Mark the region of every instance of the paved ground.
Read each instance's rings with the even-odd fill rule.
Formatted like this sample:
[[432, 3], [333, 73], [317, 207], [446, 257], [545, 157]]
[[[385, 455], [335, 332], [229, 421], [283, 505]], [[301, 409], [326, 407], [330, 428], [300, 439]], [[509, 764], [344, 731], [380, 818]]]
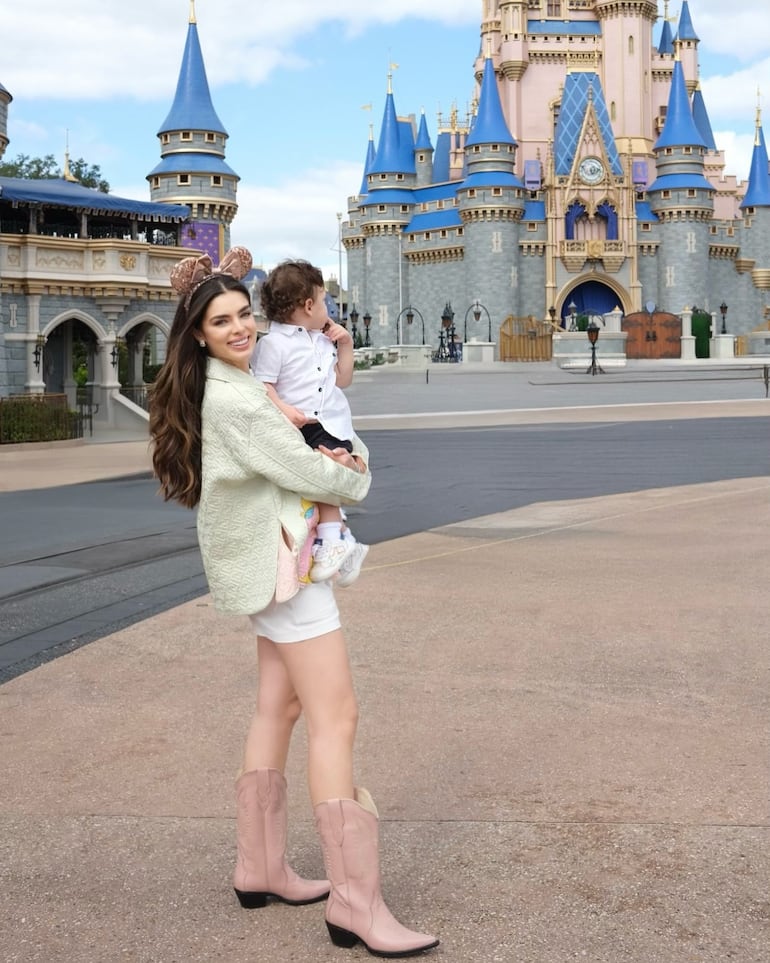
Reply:
[[[340, 595], [362, 711], [357, 767], [380, 805], [384, 888], [391, 907], [405, 921], [442, 937], [433, 959], [469, 963], [762, 961], [767, 960], [768, 926], [767, 530], [770, 480], [759, 478], [531, 506], [374, 546], [359, 583]], [[0, 783], [1, 958], [6, 961], [212, 961], [266, 963], [365, 959], [364, 950], [338, 951], [327, 941], [321, 906], [241, 911], [228, 885], [234, 853], [232, 783], [253, 695], [253, 647], [245, 620], [219, 617], [204, 597], [80, 649], [0, 687], [5, 777]], [[54, 453], [0, 451], [4, 485], [70, 481], [146, 469], [146, 441], [107, 442]], [[302, 734], [290, 758], [291, 850], [299, 871], [322, 872], [304, 781]], [[687, 413], [765, 415], [768, 404], [749, 399], [686, 403]]]

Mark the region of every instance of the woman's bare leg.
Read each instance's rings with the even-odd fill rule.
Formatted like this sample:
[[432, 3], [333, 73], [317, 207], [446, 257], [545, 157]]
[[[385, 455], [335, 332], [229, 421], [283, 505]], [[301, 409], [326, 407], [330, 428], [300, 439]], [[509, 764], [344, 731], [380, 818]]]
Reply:
[[284, 772], [293, 728], [301, 713], [301, 705], [278, 650], [280, 646], [266, 638], [257, 637], [258, 665], [258, 679], [257, 704], [246, 740], [242, 772], [249, 772], [256, 769], [271, 768]]
[[302, 642], [276, 646], [289, 680], [305, 714], [308, 733], [308, 766], [310, 793], [313, 804], [332, 798], [353, 798], [353, 746], [358, 718], [358, 708], [354, 692], [347, 650], [342, 630], [337, 630]]

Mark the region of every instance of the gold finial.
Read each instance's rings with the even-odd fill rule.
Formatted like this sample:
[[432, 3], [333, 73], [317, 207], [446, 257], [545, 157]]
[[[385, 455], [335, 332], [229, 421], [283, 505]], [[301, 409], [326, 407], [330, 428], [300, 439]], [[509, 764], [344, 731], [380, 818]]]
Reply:
[[70, 169], [70, 161], [68, 145], [68, 130], [67, 128], [66, 133], [64, 161], [63, 173], [62, 175], [64, 180], [71, 182], [77, 182], [78, 179], [73, 175]]
[[190, 0], [190, 4], [189, 21], [190, 24], [197, 24], [196, 18], [195, 9], [195, 0]]
[[393, 94], [392, 84], [393, 70], [398, 69], [399, 65], [398, 63], [390, 62], [388, 66], [388, 72], [387, 77], [388, 85], [387, 94]]
[[757, 89], [757, 105], [756, 110], [755, 133], [755, 146], [759, 146], [760, 142], [761, 118], [761, 92], [759, 86]]

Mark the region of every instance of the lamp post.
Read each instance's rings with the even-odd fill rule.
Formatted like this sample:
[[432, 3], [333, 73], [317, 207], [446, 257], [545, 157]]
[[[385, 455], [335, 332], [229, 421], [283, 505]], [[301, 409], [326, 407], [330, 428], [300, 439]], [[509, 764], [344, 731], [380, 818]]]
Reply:
[[44, 335], [38, 333], [35, 343], [35, 347], [33, 353], [33, 358], [36, 370], [39, 372], [40, 368], [43, 349], [46, 343], [46, 339]]
[[595, 375], [598, 373], [604, 373], [603, 369], [597, 364], [596, 357], [596, 346], [599, 334], [599, 326], [592, 316], [587, 326], [586, 331], [591, 347], [591, 363], [586, 371], [587, 374]]
[[482, 310], [486, 314], [488, 321], [488, 342], [492, 343], [491, 332], [491, 317], [487, 308], [476, 299], [474, 303], [466, 310], [464, 322], [464, 342], [467, 342], [467, 325], [468, 317], [471, 312], [476, 323], [480, 321], [482, 314]]
[[358, 334], [357, 325], [359, 314], [354, 304], [350, 311], [349, 315], [351, 323], [351, 331], [353, 342], [353, 348], [358, 348], [357, 339]]
[[401, 311], [397, 317], [396, 322], [398, 328], [398, 322], [402, 315], [405, 315], [408, 326], [411, 326], [414, 320], [415, 313], [419, 317], [422, 327], [422, 345], [425, 345], [425, 321], [420, 311], [412, 306], [410, 305]]
[[556, 311], [556, 307], [553, 305], [548, 308], [548, 312], [552, 326], [555, 326]]
[[364, 347], [370, 347], [370, 333], [369, 331], [372, 318], [368, 311], [363, 315], [363, 321], [365, 329], [365, 334]]
[[447, 301], [443, 312], [441, 316], [441, 326], [439, 340], [438, 360], [453, 362], [457, 360], [455, 343], [456, 331], [454, 325], [454, 312], [449, 301]]
[[569, 327], [569, 331], [577, 331], [577, 306], [574, 301], [571, 301], [568, 307], [570, 322]]
[[726, 315], [728, 310], [728, 306], [723, 300], [721, 304], [719, 309], [721, 313], [722, 322], [721, 333], [723, 335], [727, 333], [726, 328]]
[[111, 361], [113, 368], [117, 368], [118, 366], [120, 354], [120, 350], [124, 343], [123, 338], [117, 336], [111, 351]]

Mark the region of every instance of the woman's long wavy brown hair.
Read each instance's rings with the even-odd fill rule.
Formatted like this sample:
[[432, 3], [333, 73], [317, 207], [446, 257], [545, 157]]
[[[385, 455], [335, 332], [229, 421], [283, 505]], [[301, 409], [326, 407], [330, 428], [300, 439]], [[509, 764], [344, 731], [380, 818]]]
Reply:
[[243, 284], [226, 274], [214, 274], [193, 293], [188, 306], [180, 299], [168, 339], [166, 359], [149, 391], [149, 426], [152, 443], [152, 463], [164, 500], [176, 500], [186, 507], [194, 508], [201, 499], [201, 409], [206, 379], [207, 351], [199, 345], [194, 333], [199, 328], [212, 299], [227, 291], [240, 290], [249, 299], [249, 293]]

